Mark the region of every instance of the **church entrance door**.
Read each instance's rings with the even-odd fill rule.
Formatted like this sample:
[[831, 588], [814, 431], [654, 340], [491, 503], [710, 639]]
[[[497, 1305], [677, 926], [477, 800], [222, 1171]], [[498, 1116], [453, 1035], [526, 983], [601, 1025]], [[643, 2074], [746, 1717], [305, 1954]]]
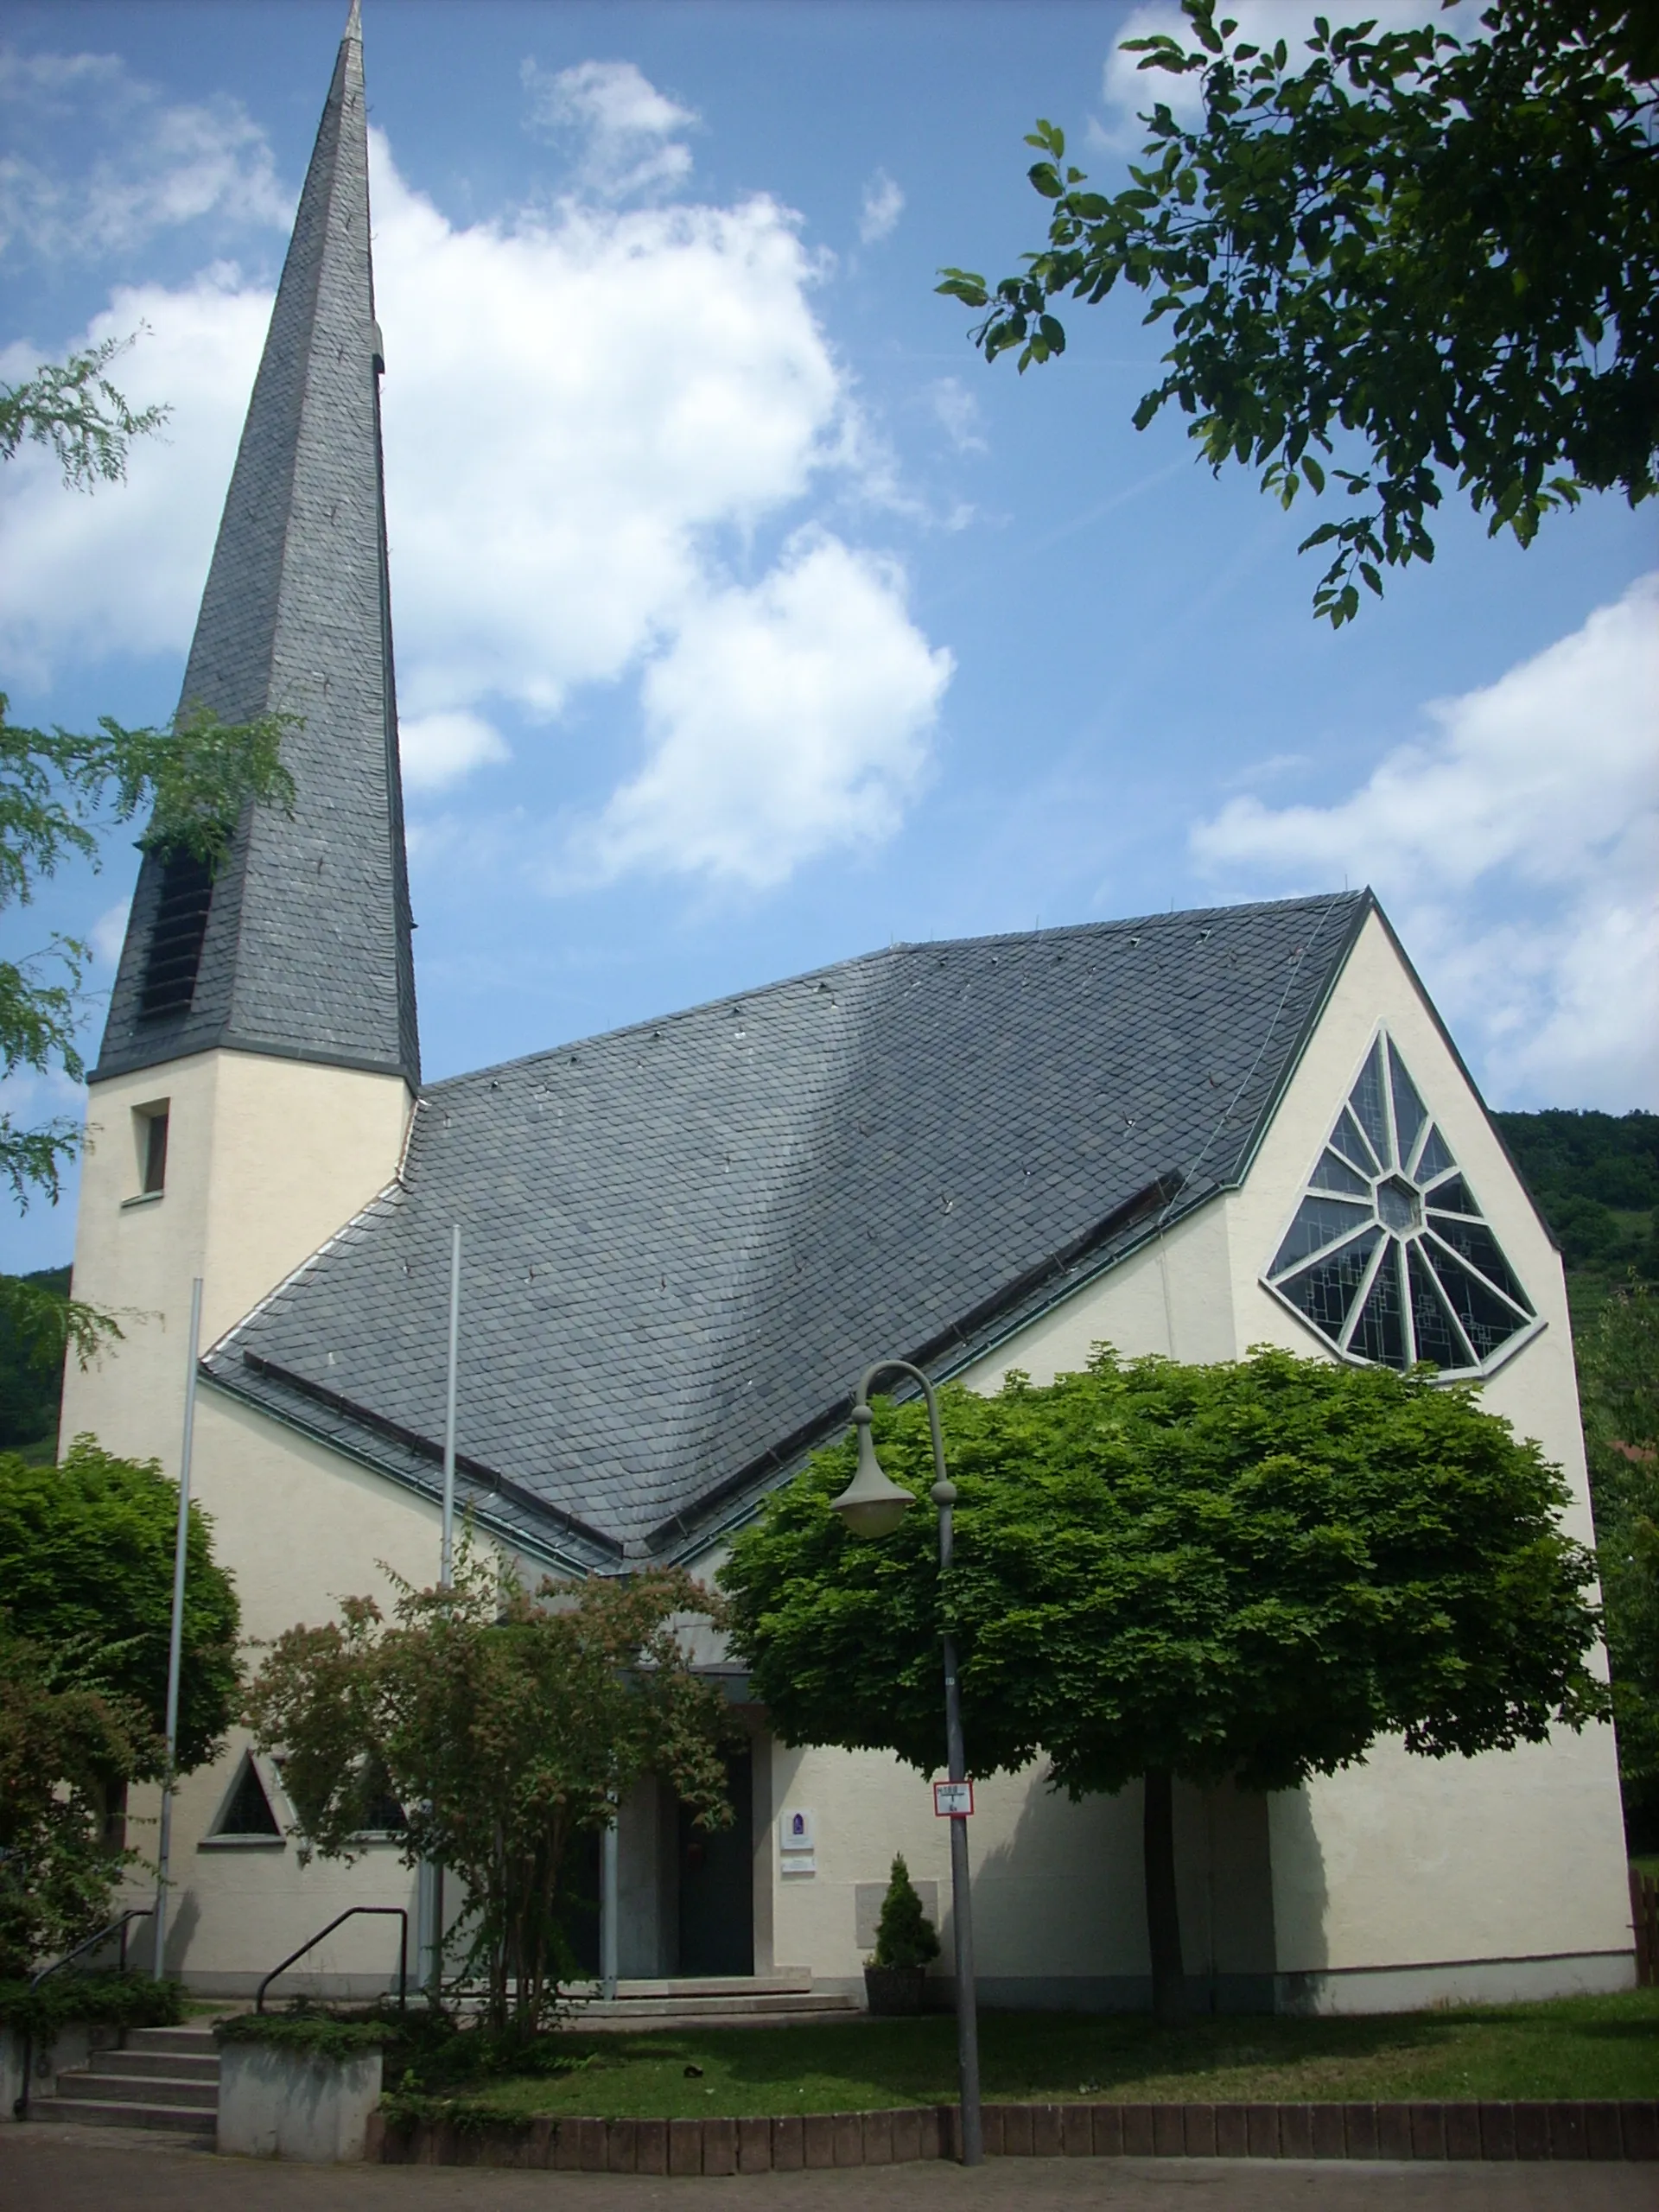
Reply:
[[713, 1832], [696, 1827], [687, 1807], [678, 1808], [678, 1973], [682, 1977], [747, 1976], [753, 1973], [753, 1871], [752, 1756], [747, 1748], [728, 1760], [728, 1794], [734, 1815], [731, 1827]]

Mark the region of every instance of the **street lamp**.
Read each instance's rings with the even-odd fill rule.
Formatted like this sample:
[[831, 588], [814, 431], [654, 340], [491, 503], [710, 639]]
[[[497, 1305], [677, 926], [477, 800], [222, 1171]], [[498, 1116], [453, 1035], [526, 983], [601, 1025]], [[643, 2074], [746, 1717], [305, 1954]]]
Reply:
[[[895, 1530], [913, 1500], [912, 1492], [892, 1482], [880, 1467], [871, 1437], [870, 1387], [877, 1376], [896, 1372], [910, 1376], [920, 1388], [928, 1410], [935, 1474], [930, 1494], [938, 1510], [939, 1562], [942, 1572], [951, 1563], [954, 1506], [957, 1494], [946, 1470], [936, 1394], [925, 1374], [908, 1362], [889, 1358], [869, 1367], [859, 1384], [851, 1416], [858, 1434], [856, 1469], [853, 1479], [831, 1505], [854, 1537], [878, 1541]], [[965, 1815], [950, 1815], [962, 2163], [976, 2166], [983, 2159], [968, 1840]], [[943, 1637], [948, 1777], [955, 1783], [966, 1779], [955, 1639], [947, 1632]]]

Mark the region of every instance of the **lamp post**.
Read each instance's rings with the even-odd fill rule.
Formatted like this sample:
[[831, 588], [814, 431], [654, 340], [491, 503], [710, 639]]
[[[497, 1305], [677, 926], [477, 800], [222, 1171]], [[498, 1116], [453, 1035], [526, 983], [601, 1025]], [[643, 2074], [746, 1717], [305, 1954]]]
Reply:
[[[913, 1500], [912, 1492], [889, 1480], [877, 1459], [871, 1435], [870, 1388], [877, 1376], [897, 1371], [913, 1379], [923, 1392], [929, 1416], [935, 1476], [930, 1494], [938, 1510], [939, 1562], [942, 1572], [951, 1564], [954, 1505], [957, 1493], [947, 1473], [936, 1394], [925, 1374], [908, 1362], [889, 1358], [868, 1367], [859, 1384], [851, 1417], [858, 1434], [856, 1470], [851, 1483], [831, 1505], [853, 1536], [878, 1541], [895, 1530]], [[976, 2166], [983, 2159], [969, 1857], [965, 1815], [950, 1815], [962, 2163]], [[943, 1637], [948, 1777], [954, 1783], [966, 1780], [956, 1643], [948, 1631]]]

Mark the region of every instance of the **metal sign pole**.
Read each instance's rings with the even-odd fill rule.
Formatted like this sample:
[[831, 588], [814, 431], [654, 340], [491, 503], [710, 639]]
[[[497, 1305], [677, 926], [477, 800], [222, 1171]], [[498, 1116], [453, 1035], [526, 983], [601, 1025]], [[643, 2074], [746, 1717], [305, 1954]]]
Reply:
[[171, 1813], [175, 1777], [184, 1599], [186, 1592], [191, 1471], [203, 1279], [193, 1279], [180, 1474], [165, 1715], [165, 1759], [161, 1802], [156, 1900], [154, 1916], [153, 1979], [163, 1978], [170, 1859]]

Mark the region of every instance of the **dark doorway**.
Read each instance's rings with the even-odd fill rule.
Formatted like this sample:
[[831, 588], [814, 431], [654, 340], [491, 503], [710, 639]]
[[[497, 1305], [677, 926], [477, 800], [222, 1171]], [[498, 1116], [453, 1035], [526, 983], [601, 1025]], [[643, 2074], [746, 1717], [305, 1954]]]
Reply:
[[567, 1847], [562, 1877], [563, 1893], [557, 1916], [570, 1954], [569, 1967], [581, 1977], [597, 1978], [601, 1968], [600, 1905], [601, 1839], [597, 1830], [578, 1834]]
[[687, 1807], [678, 1808], [678, 1973], [684, 1977], [747, 1976], [753, 1973], [753, 1847], [752, 1831], [752, 1755], [747, 1748], [727, 1759], [727, 1787], [734, 1817], [731, 1827], [712, 1831], [696, 1827]]

